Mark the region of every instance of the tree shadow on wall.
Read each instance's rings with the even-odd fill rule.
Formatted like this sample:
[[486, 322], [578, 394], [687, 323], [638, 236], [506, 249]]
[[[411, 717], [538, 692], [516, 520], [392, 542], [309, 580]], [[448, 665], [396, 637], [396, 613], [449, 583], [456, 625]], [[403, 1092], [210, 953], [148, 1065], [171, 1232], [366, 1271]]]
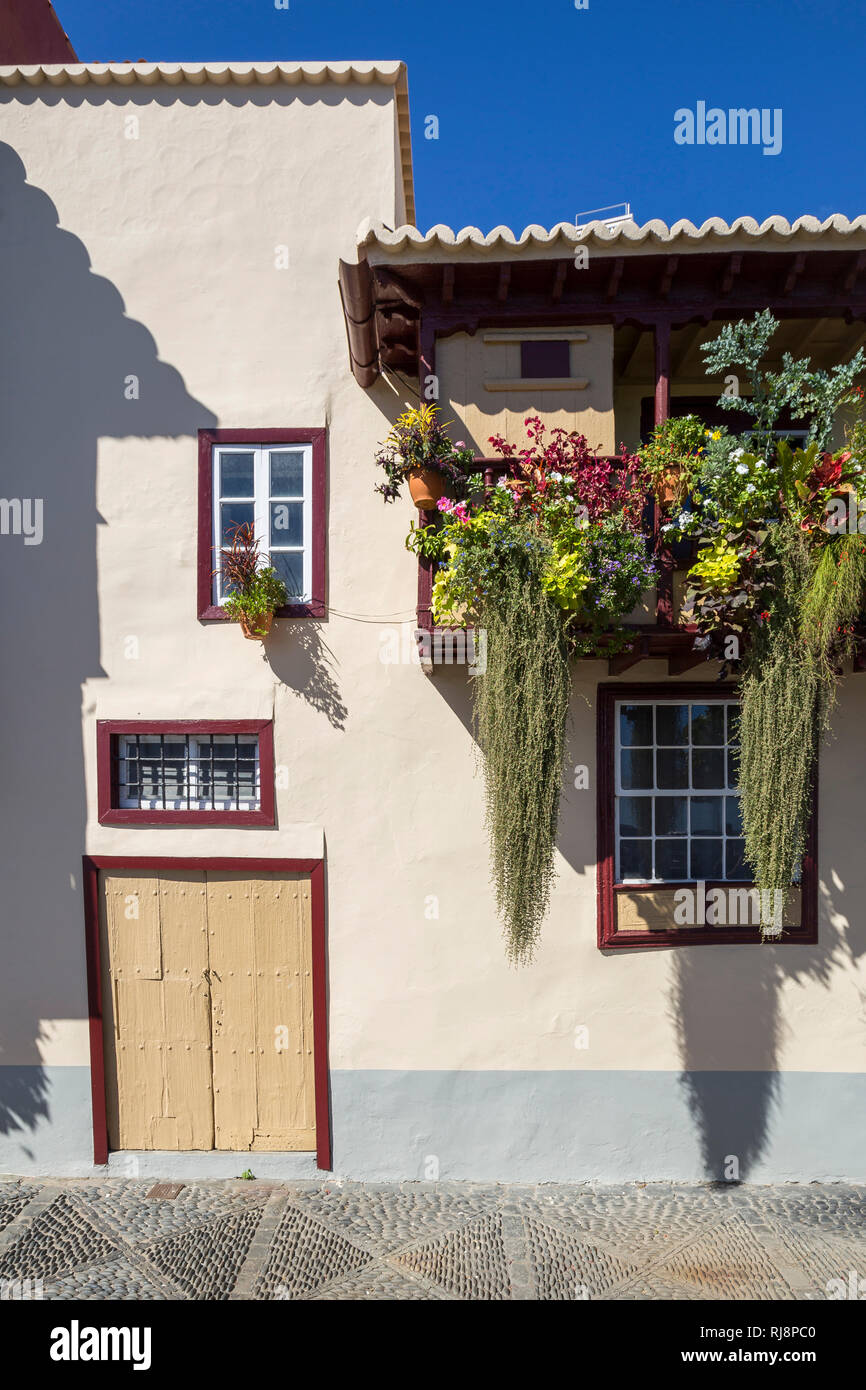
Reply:
[[[815, 945], [698, 946], [675, 949], [669, 1012], [675, 1026], [683, 1070], [680, 1082], [697, 1126], [706, 1176], [718, 1180], [747, 1179], [769, 1146], [787, 1077], [782, 1067], [785, 1047], [798, 1041], [782, 1017], [782, 999], [816, 984], [828, 993], [846, 971], [850, 976], [866, 953], [866, 925], [862, 913], [866, 882], [860, 818], [840, 816], [840, 806], [857, 804], [857, 761], [845, 756], [851, 740], [841, 737], [831, 740], [822, 752], [820, 780], [828, 790], [821, 800], [825, 812], [832, 805], [835, 813], [832, 828], [823, 812], [819, 817], [819, 942]], [[821, 1134], [821, 1116], [796, 1112], [804, 1134]], [[826, 1169], [835, 1172], [834, 1134], [829, 1127], [826, 1136]], [[841, 736], [845, 705], [855, 697], [848, 681], [836, 713]], [[788, 1136], [795, 1108], [793, 1095], [785, 1106]], [[822, 1054], [818, 1071], [832, 1071], [832, 1054]], [[850, 1058], [839, 1056], [837, 1071], [850, 1071]], [[811, 1037], [818, 1026], [813, 1008], [808, 1017]], [[853, 702], [848, 718], [857, 718]], [[737, 1158], [738, 1172], [728, 1161]]]
[[[121, 295], [110, 281], [94, 273], [83, 242], [59, 226], [57, 209], [45, 192], [27, 182], [23, 162], [10, 146], [0, 143], [0, 300], [3, 310], [0, 409], [3, 437], [0, 490], [5, 498], [43, 499], [42, 544], [24, 545], [22, 534], [0, 536], [0, 582], [7, 600], [0, 608], [0, 640], [3, 652], [2, 703], [4, 963], [0, 1031], [0, 1136], [31, 1135], [45, 1119], [79, 1129], [78, 1108], [87, 1089], [52, 1099], [52, 1075], [43, 1058], [53, 1033], [50, 1021], [87, 1018], [81, 872], [86, 826], [84, 751], [82, 745], [82, 689], [89, 680], [113, 674], [101, 666], [97, 544], [97, 452], [100, 438], [196, 437], [197, 430], [218, 424], [215, 415], [187, 393], [180, 373], [161, 360], [149, 330], [127, 316]], [[146, 491], [147, 479], [130, 471], [128, 489]], [[126, 399], [125, 381], [138, 377], [138, 400]], [[189, 468], [196, 468], [196, 450], [189, 448]]]

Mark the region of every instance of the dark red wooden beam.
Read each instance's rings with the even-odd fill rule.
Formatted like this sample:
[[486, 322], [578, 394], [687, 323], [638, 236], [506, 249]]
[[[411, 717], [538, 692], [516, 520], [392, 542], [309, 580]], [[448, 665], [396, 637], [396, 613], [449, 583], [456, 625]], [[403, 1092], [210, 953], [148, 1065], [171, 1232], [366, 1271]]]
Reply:
[[866, 252], [861, 251], [854, 259], [849, 269], [844, 278], [842, 288], [844, 293], [850, 293], [866, 264]]
[[661, 320], [654, 324], [655, 392], [655, 423], [660, 424], [668, 418], [670, 401], [670, 344], [671, 326], [669, 321]]
[[722, 277], [720, 289], [722, 294], [728, 294], [732, 288], [735, 280], [741, 271], [743, 257], [741, 253], [735, 253], [730, 256]]
[[666, 299], [670, 292], [679, 263], [679, 256], [669, 256], [666, 261], [664, 272], [660, 283], [659, 292], [662, 299]]
[[800, 251], [794, 258], [793, 262], [789, 268], [783, 287], [782, 295], [786, 296], [790, 295], [806, 264], [806, 254]]
[[619, 257], [614, 260], [609, 279], [605, 296], [608, 301], [616, 298], [624, 268], [624, 258]]

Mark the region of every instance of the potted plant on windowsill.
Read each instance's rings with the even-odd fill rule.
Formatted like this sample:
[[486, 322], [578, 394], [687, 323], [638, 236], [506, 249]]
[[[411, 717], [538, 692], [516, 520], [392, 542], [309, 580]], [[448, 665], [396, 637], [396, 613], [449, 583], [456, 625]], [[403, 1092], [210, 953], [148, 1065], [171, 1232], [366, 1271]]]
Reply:
[[474, 459], [473, 451], [462, 444], [453, 444], [438, 416], [438, 406], [423, 404], [400, 415], [378, 452], [376, 462], [384, 470], [387, 480], [375, 487], [387, 503], [400, 496], [403, 483], [407, 482], [414, 505], [421, 510], [433, 510], [441, 498], [451, 493], [460, 493], [472, 468]]
[[270, 632], [276, 610], [288, 603], [288, 594], [284, 583], [260, 553], [252, 524], [246, 523], [235, 526], [231, 532], [231, 547], [222, 553], [221, 581], [230, 591], [221, 606], [232, 620], [239, 622], [245, 638], [263, 641]]

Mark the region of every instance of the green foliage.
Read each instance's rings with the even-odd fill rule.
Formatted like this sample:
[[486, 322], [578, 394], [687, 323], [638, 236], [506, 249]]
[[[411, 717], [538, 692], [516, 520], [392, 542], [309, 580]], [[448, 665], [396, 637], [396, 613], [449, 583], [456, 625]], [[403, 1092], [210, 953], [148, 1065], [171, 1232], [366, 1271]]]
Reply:
[[230, 594], [224, 601], [222, 605], [229, 617], [237, 622], [244, 613], [254, 631], [260, 628], [268, 616], [287, 603], [288, 597], [285, 585], [272, 567], [266, 566], [258, 570], [242, 592]]
[[576, 536], [572, 544], [568, 544], [565, 537], [558, 537], [547, 566], [540, 579], [542, 590], [553, 599], [561, 609], [574, 612], [581, 606], [583, 595], [591, 579], [583, 547]]
[[538, 550], [514, 550], [491, 578], [480, 604], [479, 620], [487, 633], [487, 673], [473, 681], [476, 736], [484, 758], [486, 817], [490, 843], [491, 871], [497, 906], [505, 931], [508, 955], [515, 964], [531, 960], [548, 907], [552, 883], [570, 687], [568, 656], [561, 609], [541, 588]]
[[704, 588], [721, 593], [729, 591], [735, 585], [740, 573], [740, 556], [738, 550], [724, 535], [720, 535], [711, 544], [700, 551], [697, 562], [689, 570], [689, 579]]
[[443, 531], [434, 523], [419, 528], [414, 521], [410, 521], [410, 530], [405, 541], [405, 546], [407, 550], [421, 557], [435, 561], [443, 561], [446, 557], [446, 549], [447, 543]]
[[866, 353], [862, 348], [847, 364], [838, 364], [830, 370], [809, 370], [811, 358], [795, 359], [786, 351], [780, 372], [769, 371], [764, 360], [778, 322], [769, 309], [759, 312], [752, 321], [725, 325], [716, 339], [703, 346], [707, 374], [723, 375], [735, 368], [745, 370], [751, 391], [751, 397], [723, 394], [719, 399], [720, 408], [748, 413], [754, 421], [752, 438], [742, 442], [764, 454], [772, 453], [775, 441], [774, 430], [783, 411], [790, 407], [795, 419], [806, 418], [810, 421], [807, 443], [816, 443], [820, 449], [828, 449], [838, 408], [849, 398], [855, 378], [866, 368]]
[[694, 487], [700, 475], [707, 431], [698, 416], [690, 414], [684, 416], [672, 417], [656, 426], [648, 443], [637, 450], [637, 456], [646, 472], [656, 495], [661, 497], [668, 488], [674, 489], [674, 505], [681, 505]]
[[788, 523], [775, 528], [767, 542], [778, 564], [772, 606], [745, 653], [741, 678], [740, 753], [738, 780], [747, 857], [762, 898], [762, 929], [773, 925], [772, 894], [776, 889], [786, 894], [800, 871], [811, 804], [818, 744], [826, 724], [828, 695], [823, 671], [801, 636], [801, 612], [811, 573], [808, 539], [795, 525]]
[[860, 615], [866, 595], [866, 544], [860, 534], [856, 533], [829, 540], [821, 550], [802, 603], [801, 620], [802, 639], [827, 680], [835, 685], [833, 678], [840, 663], [855, 650], [855, 624]]
[[854, 648], [854, 626], [866, 596], [866, 545], [857, 533], [825, 542], [816, 562], [807, 532], [789, 521], [777, 528], [768, 542], [778, 561], [770, 613], [745, 654], [741, 688], [741, 750], [739, 780], [747, 854], [759, 890], [787, 889], [800, 867], [811, 804], [819, 745], [828, 728], [836, 696], [838, 665]]

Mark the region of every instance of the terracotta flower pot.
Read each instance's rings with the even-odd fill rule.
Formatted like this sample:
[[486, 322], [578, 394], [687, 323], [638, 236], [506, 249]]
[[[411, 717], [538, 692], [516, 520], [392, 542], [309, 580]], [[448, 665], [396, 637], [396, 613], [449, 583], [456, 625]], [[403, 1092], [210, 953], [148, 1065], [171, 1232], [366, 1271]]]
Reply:
[[431, 510], [435, 508], [438, 501], [447, 494], [448, 484], [444, 474], [438, 470], [432, 469], [419, 469], [411, 471], [408, 475], [408, 483], [411, 496], [416, 507], [421, 510]]
[[667, 508], [671, 507], [676, 501], [680, 488], [679, 472], [671, 471], [656, 483], [654, 490], [656, 498], [660, 506]]
[[240, 616], [240, 623], [244, 637], [250, 640], [264, 640], [270, 632], [273, 623], [274, 613], [270, 611], [255, 620], [243, 612]]

